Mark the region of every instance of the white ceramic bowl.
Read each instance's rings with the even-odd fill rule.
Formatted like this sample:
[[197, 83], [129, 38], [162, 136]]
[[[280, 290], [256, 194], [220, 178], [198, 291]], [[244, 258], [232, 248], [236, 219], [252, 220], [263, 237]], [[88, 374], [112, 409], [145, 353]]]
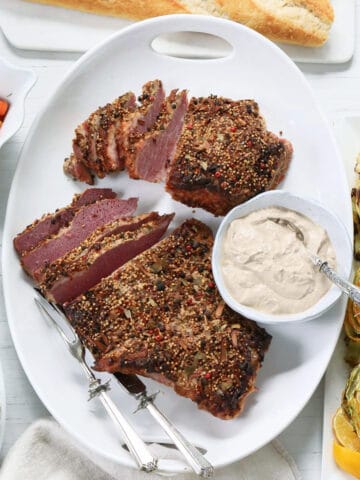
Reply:
[[22, 68], [12, 65], [3, 59], [0, 59], [0, 98], [2, 98], [9, 101], [10, 106], [4, 122], [0, 129], [0, 147], [16, 133], [22, 124], [24, 116], [24, 102], [27, 95], [36, 80], [35, 74], [30, 70]]
[[247, 202], [232, 209], [224, 218], [218, 229], [215, 239], [212, 257], [212, 265], [215, 281], [222, 297], [231, 308], [246, 317], [264, 324], [277, 324], [310, 320], [319, 316], [330, 308], [341, 296], [341, 290], [334, 285], [330, 289], [317, 303], [310, 308], [300, 313], [283, 315], [277, 315], [264, 313], [239, 303], [230, 294], [224, 283], [220, 266], [222, 254], [222, 243], [228, 227], [231, 222], [256, 210], [271, 206], [279, 206], [294, 210], [305, 215], [321, 226], [327, 231], [336, 253], [337, 261], [337, 272], [344, 278], [348, 279], [351, 273], [353, 253], [352, 243], [345, 227], [338, 217], [314, 200], [294, 195], [281, 189], [260, 194]]

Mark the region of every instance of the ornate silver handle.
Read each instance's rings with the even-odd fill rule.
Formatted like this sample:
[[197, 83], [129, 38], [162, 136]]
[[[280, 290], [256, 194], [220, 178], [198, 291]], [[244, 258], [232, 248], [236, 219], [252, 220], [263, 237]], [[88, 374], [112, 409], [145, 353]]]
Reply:
[[157, 469], [157, 458], [153, 456], [146, 445], [120, 411], [106, 392], [109, 387], [105, 384], [101, 384], [99, 380], [96, 378], [91, 370], [85, 362], [81, 362], [81, 365], [87, 375], [89, 382], [89, 389], [90, 399], [96, 396], [98, 396], [104, 407], [119, 431], [131, 454], [132, 454], [140, 469], [147, 472], [151, 472]]
[[157, 407], [152, 401], [147, 401], [145, 405], [144, 405], [157, 422], [158, 422], [174, 443], [178, 449], [183, 455], [188, 463], [197, 475], [206, 478], [212, 477], [214, 473], [214, 468], [199, 451], [196, 447], [189, 442], [170, 421]]
[[312, 259], [314, 263], [319, 269], [320, 272], [324, 273], [329, 280], [337, 286], [352, 300], [356, 303], [360, 305], [360, 289], [351, 283], [339, 276], [337, 272], [329, 266], [327, 262], [316, 256], [312, 255]]

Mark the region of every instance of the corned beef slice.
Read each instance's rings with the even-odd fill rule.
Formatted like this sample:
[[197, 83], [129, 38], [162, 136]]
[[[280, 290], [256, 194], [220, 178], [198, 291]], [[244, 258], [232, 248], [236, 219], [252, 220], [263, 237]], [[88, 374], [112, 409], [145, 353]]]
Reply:
[[80, 243], [95, 230], [101, 226], [120, 218], [132, 215], [137, 207], [137, 199], [133, 198], [126, 200], [116, 199], [105, 199], [90, 205], [82, 207], [75, 215], [71, 224], [67, 227], [61, 229], [56, 236], [43, 242], [36, 248], [29, 253], [23, 256], [21, 260], [22, 265], [26, 272], [36, 280], [41, 281], [43, 274], [43, 268], [58, 258], [64, 255]]
[[136, 97], [131, 91], [119, 97], [113, 102], [99, 108], [89, 116], [89, 118], [76, 128], [73, 143], [73, 153], [64, 161], [64, 171], [76, 180], [84, 181], [89, 184], [93, 184], [95, 175], [102, 178], [108, 173], [124, 169], [124, 157], [129, 136], [133, 134], [142, 134], [153, 126], [159, 114], [165, 95], [161, 81], [155, 80], [146, 83], [143, 87], [143, 92], [139, 99], [140, 105], [136, 106]]
[[90, 153], [90, 134], [88, 124], [88, 119], [76, 128], [75, 133], [75, 137], [72, 142], [73, 152], [69, 158], [65, 159], [63, 168], [64, 172], [72, 176], [75, 180], [79, 180], [87, 183], [91, 185], [94, 183], [93, 176], [88, 164], [88, 160]]
[[80, 194], [75, 195], [72, 204], [72, 206], [79, 208], [83, 206], [88, 205], [95, 202], [106, 198], [109, 199], [116, 198], [117, 194], [113, 190], [109, 188], [89, 188]]
[[126, 166], [130, 177], [136, 179], [140, 178], [147, 181], [156, 182], [164, 180], [167, 166], [171, 162], [182, 127], [187, 107], [187, 95], [185, 90], [177, 94], [177, 90], [173, 90], [169, 96], [163, 104], [161, 112], [155, 124], [151, 130], [143, 135], [137, 135], [129, 139], [129, 145], [126, 160]]
[[78, 180], [85, 183], [89, 185], [94, 185], [94, 180], [93, 176], [91, 172], [79, 158], [81, 154], [78, 146], [74, 146], [74, 152], [80, 152], [75, 154], [71, 154], [69, 158], [66, 158], [63, 165], [63, 169], [64, 173], [70, 176], [75, 180]]
[[162, 105], [165, 98], [165, 94], [161, 80], [154, 80], [146, 83], [142, 88], [142, 94], [137, 100], [142, 104], [131, 114], [130, 114], [117, 131], [117, 140], [120, 165], [121, 171], [125, 166], [125, 160], [129, 143], [134, 136], [141, 135], [143, 134], [153, 127], [161, 110]]
[[91, 115], [88, 121], [90, 137], [90, 156], [92, 163], [91, 168], [99, 178], [103, 178], [107, 173], [119, 170], [120, 167], [117, 144], [117, 131], [125, 120], [136, 107], [136, 99], [134, 94], [131, 92], [120, 97], [113, 102], [108, 104], [104, 107], [98, 109], [98, 113], [94, 117]]
[[225, 305], [215, 285], [211, 270], [211, 255], [213, 240], [212, 231], [202, 223], [192, 219], [185, 222], [163, 240], [126, 263], [91, 289], [64, 307], [66, 314], [79, 335], [95, 357], [97, 369], [102, 371], [144, 375], [174, 388], [177, 393], [195, 401], [199, 407], [222, 419], [233, 418], [241, 413], [248, 395], [255, 390], [255, 380], [271, 338], [264, 330], [235, 312]]
[[95, 188], [85, 190], [83, 193], [75, 195], [72, 203], [68, 206], [58, 210], [51, 214], [44, 215], [41, 219], [37, 220], [30, 225], [22, 232], [15, 237], [14, 242], [14, 246], [19, 255], [21, 255], [35, 248], [42, 241], [58, 233], [60, 229], [67, 226], [73, 218], [77, 210], [81, 207], [95, 202], [102, 199], [116, 197], [116, 193], [107, 188]]
[[127, 219], [121, 219], [100, 228], [78, 246], [46, 268], [43, 282], [40, 287], [49, 300], [62, 304], [72, 300], [96, 284], [133, 257], [150, 247], [159, 240], [165, 232], [174, 215], [167, 215], [159, 216], [156, 212]]
[[[118, 158], [116, 146], [115, 129], [128, 114], [135, 109], [135, 96], [132, 92], [128, 92], [115, 100], [115, 101], [104, 106], [92, 113], [87, 121], [88, 135], [88, 144], [89, 146], [88, 155], [85, 159], [85, 163], [99, 178], [103, 178], [108, 172], [116, 170], [118, 166]], [[110, 136], [108, 139], [108, 132], [111, 125], [115, 126], [110, 131]], [[108, 169], [111, 164], [111, 170]]]
[[89, 184], [93, 184], [93, 173], [102, 178], [107, 171], [113, 171], [118, 169], [119, 165], [116, 141], [116, 130], [122, 122], [123, 118], [135, 109], [136, 97], [131, 91], [117, 98], [114, 102], [99, 108], [89, 116], [89, 118], [76, 128], [73, 143], [73, 153], [64, 161], [64, 172], [70, 175], [76, 180], [84, 181]]

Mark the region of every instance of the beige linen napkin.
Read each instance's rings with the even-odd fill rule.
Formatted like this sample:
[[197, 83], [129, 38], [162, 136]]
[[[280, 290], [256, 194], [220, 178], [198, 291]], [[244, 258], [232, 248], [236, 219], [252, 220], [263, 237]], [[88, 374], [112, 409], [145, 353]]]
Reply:
[[[86, 451], [71, 438], [55, 421], [48, 419], [43, 419], [37, 421], [27, 429], [12, 448], [5, 460], [0, 471], [0, 480], [146, 480], [164, 480], [164, 477], [156, 474], [148, 474], [120, 466]], [[247, 458], [228, 467], [217, 470], [215, 476], [216, 480], [302, 480], [294, 462], [284, 449], [276, 441], [269, 444]], [[179, 455], [176, 451], [169, 449], [163, 449], [158, 444], [151, 447], [154, 452], [163, 455]], [[200, 477], [192, 474], [181, 474], [170, 477], [175, 480], [193, 480]]]

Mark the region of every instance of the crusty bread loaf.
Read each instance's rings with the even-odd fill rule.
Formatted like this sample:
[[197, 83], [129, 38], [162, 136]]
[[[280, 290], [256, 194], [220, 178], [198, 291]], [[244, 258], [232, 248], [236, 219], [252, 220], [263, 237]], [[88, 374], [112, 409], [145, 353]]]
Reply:
[[307, 46], [320, 46], [327, 40], [334, 17], [333, 9], [329, 0], [220, 0], [216, 0], [224, 9], [231, 19], [244, 24], [270, 38], [277, 41], [302, 45]]
[[97, 14], [122, 17], [129, 19], [140, 20], [156, 16], [180, 13], [191, 13], [179, 2], [175, 0], [27, 0], [35, 3], [39, 3], [74, 9], [86, 12]]
[[334, 17], [333, 9], [329, 0], [151, 0], [27, 0], [35, 2], [76, 9], [88, 12], [138, 20], [154, 16], [179, 13], [209, 14], [231, 19], [246, 25], [256, 30], [262, 34], [276, 41], [307, 46], [321, 46], [327, 40]]

